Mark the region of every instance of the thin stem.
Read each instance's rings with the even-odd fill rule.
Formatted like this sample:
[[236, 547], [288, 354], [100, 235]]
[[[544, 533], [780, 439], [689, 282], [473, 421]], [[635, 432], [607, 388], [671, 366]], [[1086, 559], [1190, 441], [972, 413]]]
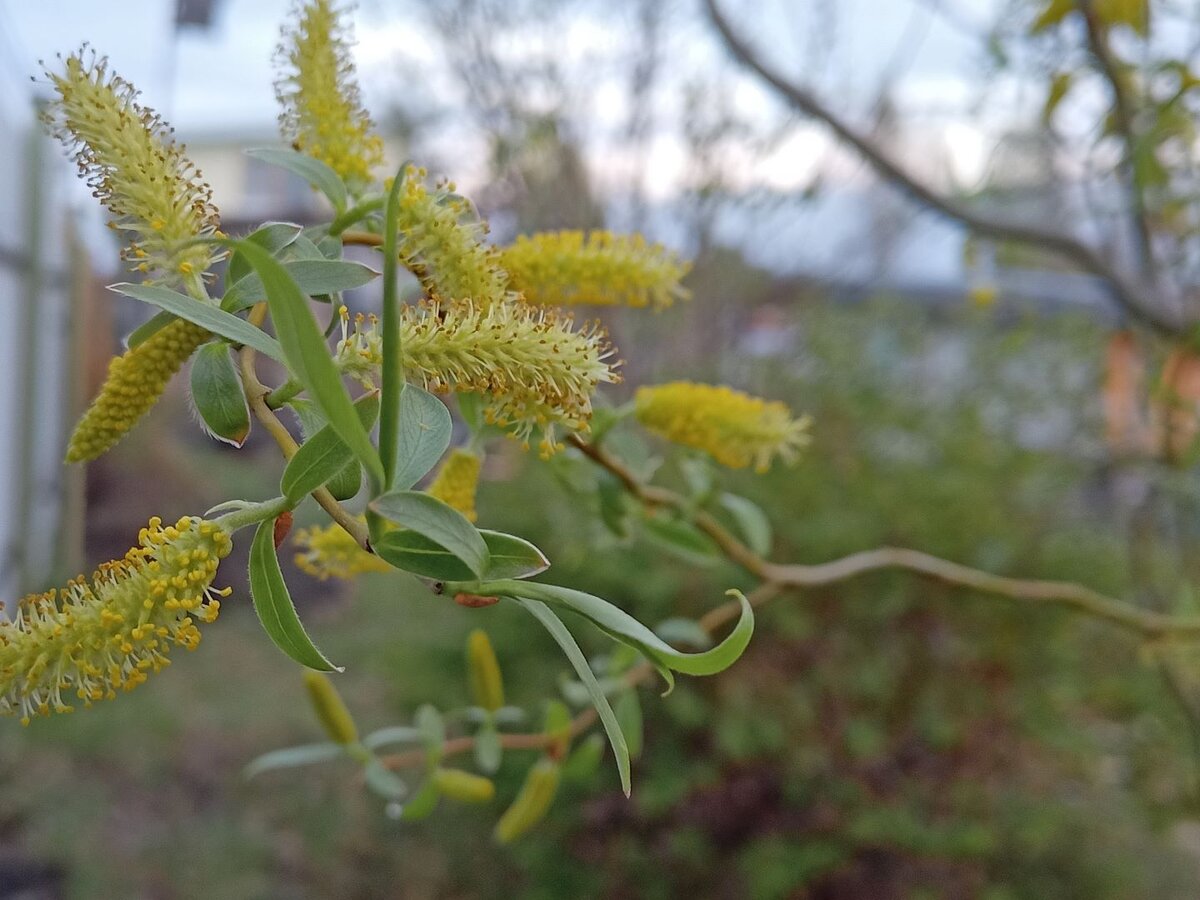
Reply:
[[287, 498], [281, 496], [271, 500], [248, 505], [241, 509], [235, 510], [220, 517], [215, 521], [231, 532], [250, 525], [256, 524], [265, 520], [276, 518], [290, 508]]
[[[244, 393], [251, 411], [274, 440], [285, 458], [290, 459], [300, 448], [291, 434], [267, 404], [266, 399], [271, 390], [259, 381], [255, 367], [255, 351], [250, 347], [243, 347], [239, 355]], [[326, 488], [322, 487], [312, 492], [312, 496], [325, 512], [340, 526], [365, 550], [370, 551], [370, 542], [367, 530], [357, 518], [344, 509]], [[265, 303], [259, 303], [251, 311], [247, 321], [258, 327], [265, 319], [267, 308]]]
[[336, 237], [352, 225], [358, 222], [371, 213], [384, 208], [384, 198], [376, 197], [357, 204], [335, 218], [329, 226], [329, 235]]
[[768, 561], [752, 551], [710, 514], [702, 510], [690, 510], [687, 499], [666, 489], [642, 483], [621, 461], [605, 450], [574, 435], [567, 440], [593, 462], [610, 472], [632, 496], [648, 506], [670, 508], [689, 515], [693, 524], [711, 538], [726, 557], [760, 579], [786, 587], [815, 587], [843, 581], [872, 571], [902, 568], [949, 584], [1033, 603], [1062, 607], [1097, 618], [1148, 638], [1171, 637], [1200, 638], [1200, 617], [1182, 618], [1144, 610], [1076, 583], [1010, 578], [967, 567], [920, 551], [903, 548], [884, 547], [867, 550], [821, 564], [781, 564]]
[[273, 410], [277, 410], [304, 390], [303, 385], [294, 378], [289, 378], [284, 384], [270, 391], [265, 400], [267, 406]]

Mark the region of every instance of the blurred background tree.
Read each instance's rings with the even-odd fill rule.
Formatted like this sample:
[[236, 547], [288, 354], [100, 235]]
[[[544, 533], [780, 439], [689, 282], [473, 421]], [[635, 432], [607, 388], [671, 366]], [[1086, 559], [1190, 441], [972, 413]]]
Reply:
[[[1199, 483], [1195, 474], [1196, 73], [1199, 8], [1192, 2], [1025, 0], [906, 2], [653, 3], [646, 0], [383, 2], [363, 3], [360, 37], [377, 28], [374, 110], [390, 131], [389, 154], [467, 177], [499, 240], [540, 227], [642, 229], [694, 257], [693, 302], [652, 317], [621, 310], [609, 320], [633, 384], [666, 376], [728, 381], [814, 415], [814, 445], [798, 467], [729, 482], [773, 514], [776, 559], [820, 561], [878, 544], [910, 546], [999, 573], [1079, 581], [1157, 612], [1196, 613]], [[544, 828], [509, 850], [491, 849], [488, 823], [452, 809], [417, 829], [393, 821], [336, 773], [245, 785], [233, 773], [263, 748], [315, 735], [295, 672], [260, 642], [250, 610], [231, 610], [214, 638], [151, 689], [95, 715], [0, 736], [0, 896], [505, 896], [917, 898], [1194, 897], [1200, 887], [1200, 662], [1189, 646], [1138, 643], [1109, 627], [904, 575], [879, 573], [781, 598], [763, 612], [757, 640], [741, 664], [714, 682], [685, 682], [667, 702], [643, 695], [646, 740], [633, 801], [624, 800], [610, 772], [568, 790]], [[551, 477], [514, 452], [489, 458], [480, 522], [526, 534], [550, 553], [559, 579], [622, 601], [643, 618], [697, 612], [716, 587], [741, 577], [727, 564], [673, 563], [580, 517], [579, 505], [601, 503], [596, 483], [568, 457]], [[362, 660], [346, 689], [359, 719], [385, 721], [425, 700], [460, 702], [464, 637], [475, 620], [369, 578], [348, 592], [312, 581], [308, 601], [331, 653]], [[146, 514], [137, 497], [150, 480], [165, 515], [201, 509], [207, 493], [182, 474], [213, 463], [230, 483], [253, 479], [203, 440], [164, 444], [166, 410], [112, 460], [90, 470], [87, 557], [105, 559]], [[313, 198], [233, 155], [246, 129], [207, 129], [190, 141], [226, 209], [251, 220], [303, 217]], [[497, 622], [497, 646], [526, 648], [501, 657], [514, 701], [535, 696], [560, 669], [553, 647], [516, 618]], [[574, 559], [561, 535], [592, 528], [603, 549]], [[620, 449], [639, 465], [657, 462], [656, 449], [627, 441]], [[687, 462], [673, 458], [662, 469], [665, 482], [686, 486]], [[266, 722], [258, 714], [262, 695], [291, 700]], [[214, 28], [237, 29], [233, 10], [214, 5]], [[522, 773], [516, 765], [500, 777], [510, 795]]]

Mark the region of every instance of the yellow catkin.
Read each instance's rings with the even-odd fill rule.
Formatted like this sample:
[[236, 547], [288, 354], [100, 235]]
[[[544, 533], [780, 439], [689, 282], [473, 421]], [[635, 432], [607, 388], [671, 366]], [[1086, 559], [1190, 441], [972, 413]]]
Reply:
[[[599, 384], [619, 382], [615, 363], [607, 362], [612, 352], [603, 329], [595, 322], [575, 329], [571, 318], [554, 310], [522, 304], [499, 304], [485, 308], [466, 302], [430, 302], [403, 307], [400, 326], [406, 376], [433, 391], [480, 392], [488, 397], [487, 421], [505, 428], [527, 445], [533, 431], [541, 430], [540, 452], [546, 456], [557, 450], [556, 427], [585, 432], [592, 413], [592, 395]], [[382, 361], [382, 338], [375, 318], [358, 316], [351, 331], [347, 314], [343, 316], [343, 340], [338, 344], [337, 361], [344, 372], [372, 384]]]
[[555, 797], [560, 779], [560, 765], [553, 760], [543, 757], [529, 770], [520, 792], [495, 826], [494, 835], [499, 843], [510, 843], [529, 831], [543, 819]]
[[635, 397], [636, 416], [643, 426], [673, 442], [705, 451], [722, 464], [737, 468], [753, 465], [760, 471], [765, 471], [776, 455], [789, 463], [807, 443], [808, 418], [794, 419], [785, 404], [763, 400], [727, 387], [685, 382], [639, 388]]
[[70, 440], [66, 457], [69, 462], [85, 461], [96, 458], [117, 443], [155, 405], [171, 378], [203, 343], [212, 336], [205, 329], [184, 320], [176, 320], [122, 355], [111, 360], [106, 379], [99, 393], [76, 427]]
[[469, 201], [454, 192], [454, 184], [447, 182], [438, 183], [432, 190], [427, 185], [427, 171], [410, 165], [405, 171], [397, 211], [399, 238], [399, 252], [407, 267], [416, 274], [429, 295], [467, 299], [480, 308], [518, 299], [507, 287], [508, 275], [499, 264], [497, 249], [484, 242], [488, 224], [479, 219]]
[[494, 712], [504, 706], [504, 691], [502, 674], [493, 647], [487, 634], [481, 629], [475, 629], [469, 634], [467, 649], [468, 671], [472, 694], [476, 705], [490, 712]]
[[357, 729], [352, 716], [339, 693], [328, 677], [319, 672], [305, 669], [304, 676], [305, 684], [313, 707], [319, 721], [331, 740], [342, 745], [355, 744], [358, 740]]
[[171, 129], [153, 111], [136, 103], [138, 92], [120, 76], [109, 71], [107, 60], [83, 49], [65, 58], [61, 72], [46, 71], [58, 95], [49, 103], [44, 117], [52, 132], [71, 150], [82, 177], [113, 216], [111, 225], [128, 233], [132, 241], [122, 255], [134, 268], [165, 281], [179, 281], [203, 274], [221, 255], [209, 245], [186, 246], [193, 239], [217, 234], [220, 216], [211, 201], [211, 191], [179, 145], [171, 137]]
[[168, 655], [173, 645], [194, 649], [201, 636], [196, 624], [214, 621], [220, 608], [218, 599], [229, 592], [212, 588], [219, 561], [231, 551], [231, 535], [218, 523], [187, 517], [168, 527], [155, 517], [139, 535], [139, 544], [120, 560], [102, 565], [89, 579], [77, 578], [64, 588], [22, 599], [12, 621], [0, 620], [0, 714], [19, 715], [27, 722], [31, 716], [71, 711], [72, 696], [88, 706], [94, 701], [114, 698], [118, 690], [130, 690], [169, 663]]
[[363, 573], [393, 571], [392, 567], [376, 556], [361, 548], [350, 534], [334, 522], [326, 526], [315, 526], [297, 531], [294, 540], [300, 549], [295, 558], [296, 565], [304, 572], [321, 580], [332, 578], [349, 580]]
[[475, 522], [477, 518], [475, 503], [482, 462], [478, 455], [462, 448], [455, 448], [441, 465], [434, 479], [427, 489], [428, 493], [460, 512], [471, 522]]
[[296, 24], [284, 28], [282, 42], [275, 57], [282, 73], [275, 86], [277, 97], [283, 109], [280, 120], [283, 135], [296, 149], [328, 165], [355, 191], [371, 183], [373, 168], [382, 162], [383, 146], [362, 103], [350, 55], [349, 29], [342, 20], [342, 12], [331, 0], [310, 0], [296, 9]]
[[510, 277], [510, 287], [519, 292], [531, 303], [556, 306], [595, 305], [663, 308], [691, 295], [680, 283], [690, 266], [660, 245], [648, 242], [640, 235], [617, 235], [604, 231], [558, 231], [518, 237], [515, 243], [501, 251], [500, 262]]
[[495, 797], [495, 784], [488, 778], [458, 769], [437, 768], [431, 777], [438, 791], [442, 795], [461, 802], [480, 804], [489, 802]]

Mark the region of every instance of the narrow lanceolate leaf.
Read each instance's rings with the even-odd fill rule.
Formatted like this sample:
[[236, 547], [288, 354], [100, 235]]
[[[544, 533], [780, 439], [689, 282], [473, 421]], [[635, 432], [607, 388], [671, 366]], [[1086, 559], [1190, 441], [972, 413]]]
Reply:
[[336, 210], [340, 212], [345, 208], [347, 200], [346, 188], [338, 174], [329, 166], [313, 157], [288, 150], [273, 148], [254, 148], [246, 151], [247, 155], [271, 165], [282, 167], [299, 176], [326, 195]]
[[[394, 567], [421, 576], [441, 581], [470, 581], [477, 577], [465, 563], [444, 547], [414, 531], [406, 530], [393, 530], [385, 533], [374, 545], [375, 554]], [[487, 530], [479, 530], [489, 553], [489, 563], [483, 577], [489, 579], [513, 579], [530, 577], [546, 570], [550, 563], [534, 545], [515, 536]]]
[[365, 761], [363, 772], [365, 785], [374, 793], [388, 800], [399, 800], [407, 794], [407, 786], [403, 780], [393, 772], [385, 767], [378, 758], [371, 756]]
[[530, 612], [547, 630], [559, 645], [587, 689], [615, 754], [618, 771], [624, 793], [629, 796], [631, 792], [630, 758], [627, 744], [616, 716], [582, 651], [565, 625], [546, 604], [537, 600], [516, 596], [516, 600]]
[[265, 284], [272, 321], [288, 367], [316, 402], [333, 428], [364, 466], [373, 484], [383, 485], [383, 469], [379, 457], [354, 409], [348, 393], [332, 360], [328, 346], [305, 297], [281, 264], [260, 247], [244, 241], [233, 241], [228, 244], [243, 253]]
[[751, 500], [731, 493], [722, 493], [717, 501], [733, 518], [738, 531], [749, 547], [757, 554], [764, 556], [770, 554], [772, 539], [772, 528], [769, 520], [761, 508]]
[[713, 565], [721, 559], [718, 548], [711, 539], [688, 521], [671, 517], [648, 514], [641, 520], [647, 537], [655, 544], [671, 555], [687, 563], [698, 566]]
[[335, 666], [315, 647], [300, 621], [281, 573], [273, 538], [273, 523], [268, 520], [259, 524], [251, 546], [249, 564], [249, 579], [253, 603], [264, 629], [279, 648], [296, 662], [318, 671], [341, 671], [340, 667]]
[[111, 286], [114, 291], [157, 306], [175, 316], [200, 326], [235, 343], [251, 347], [255, 350], [280, 362], [286, 362], [283, 351], [277, 342], [261, 330], [228, 312], [166, 287], [144, 284], [119, 283]]
[[487, 570], [490, 554], [482, 536], [463, 515], [446, 504], [424, 493], [415, 491], [394, 491], [378, 498], [370, 504], [371, 510], [389, 521], [422, 535], [451, 553], [465, 564], [476, 577], [483, 577]]
[[753, 611], [745, 597], [738, 591], [727, 592], [737, 599], [741, 607], [741, 614], [734, 628], [721, 643], [704, 652], [686, 653], [679, 651], [662, 641], [653, 631], [613, 604], [583, 592], [567, 588], [524, 581], [496, 581], [474, 586], [475, 592], [488, 595], [525, 598], [568, 609], [585, 617], [616, 640], [632, 646], [644, 655], [662, 671], [670, 670], [693, 675], [710, 675], [722, 671], [738, 659], [750, 641], [754, 626]]
[[213, 438], [241, 447], [250, 432], [250, 416], [242, 385], [226, 343], [216, 340], [201, 347], [192, 361], [190, 383], [192, 402], [206, 430]]
[[[262, 247], [272, 255], [277, 256], [295, 241], [303, 231], [303, 227], [297, 224], [281, 222], [267, 222], [244, 238]], [[248, 262], [235, 252], [231, 257], [226, 272], [226, 291], [232, 285], [252, 271]]]
[[[280, 263], [305, 295], [310, 297], [330, 294], [363, 286], [380, 274], [367, 266], [357, 262], [342, 260], [318, 260], [300, 259]], [[252, 271], [231, 285], [221, 302], [222, 309], [235, 312], [253, 305], [266, 299], [266, 289], [260, 277]]]
[[489, 551], [490, 561], [484, 577], [488, 579], [519, 579], [531, 577], [544, 571], [549, 568], [550, 563], [541, 550], [528, 541], [513, 535], [481, 529], [480, 532]]
[[441, 457], [449, 445], [452, 433], [452, 421], [446, 406], [434, 395], [408, 382], [400, 393], [395, 461], [391, 487], [395, 490], [406, 490], [427, 474]]
[[[295, 503], [339, 475], [349, 464], [355, 464], [355, 457], [331, 425], [325, 425], [303, 444], [288, 463], [281, 478], [281, 492], [290, 502]], [[373, 426], [379, 407], [378, 394], [373, 392], [362, 397], [355, 404], [355, 409], [364, 428], [368, 430]]]
[[641, 754], [643, 743], [643, 718], [640, 700], [635, 689], [630, 689], [621, 694], [615, 703], [614, 710], [625, 738], [632, 759], [637, 759]]
[[477, 577], [468, 566], [453, 553], [416, 531], [398, 529], [385, 532], [372, 546], [376, 555], [391, 566], [415, 575], [440, 581], [469, 581]]
[[345, 753], [344, 748], [336, 743], [326, 742], [317, 744], [303, 745], [281, 749], [261, 755], [248, 764], [243, 771], [243, 776], [248, 779], [268, 771], [314, 764], [339, 758]]

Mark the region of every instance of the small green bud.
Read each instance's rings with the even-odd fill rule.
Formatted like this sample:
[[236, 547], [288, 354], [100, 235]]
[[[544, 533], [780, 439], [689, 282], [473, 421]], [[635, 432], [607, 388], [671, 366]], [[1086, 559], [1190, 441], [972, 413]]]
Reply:
[[527, 832], [542, 820], [549, 808], [557, 791], [560, 779], [560, 766], [553, 760], [544, 756], [531, 768], [521, 789], [516, 798], [497, 823], [493, 834], [497, 841], [504, 844], [510, 843]]
[[305, 670], [304, 675], [305, 683], [315, 712], [330, 739], [339, 744], [346, 745], [358, 742], [358, 733], [352, 717], [335, 687], [325, 675], [311, 670]]
[[495, 794], [495, 787], [491, 779], [458, 769], [437, 768], [434, 772], [432, 778], [439, 792], [446, 797], [466, 803], [486, 803], [492, 800]]
[[504, 695], [502, 674], [492, 645], [486, 633], [480, 629], [474, 629], [469, 636], [467, 650], [468, 670], [474, 702], [480, 707], [493, 713], [504, 705]]

